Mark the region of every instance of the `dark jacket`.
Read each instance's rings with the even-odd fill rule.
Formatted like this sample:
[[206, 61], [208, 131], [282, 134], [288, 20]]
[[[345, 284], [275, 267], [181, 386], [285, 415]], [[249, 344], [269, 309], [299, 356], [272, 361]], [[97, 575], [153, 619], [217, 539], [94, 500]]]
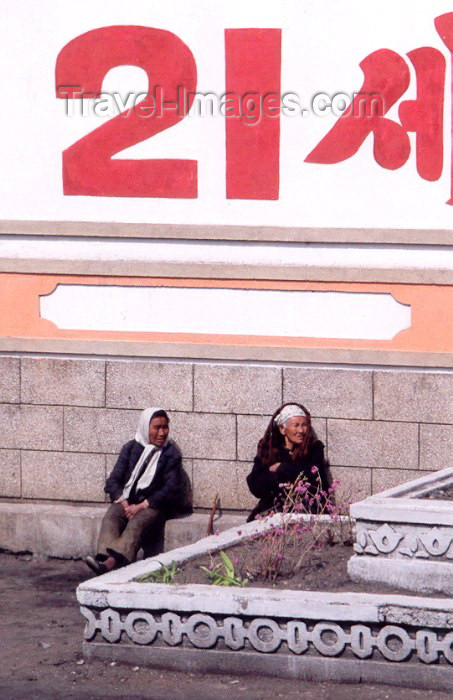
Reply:
[[248, 521], [253, 520], [258, 514], [273, 508], [277, 510], [281, 509], [281, 505], [285, 492], [279, 485], [283, 483], [294, 483], [298, 477], [302, 473], [306, 482], [316, 488], [318, 483], [317, 474], [313, 474], [311, 470], [312, 466], [317, 466], [322, 490], [327, 491], [330, 485], [330, 477], [328, 465], [324, 457], [324, 444], [319, 440], [315, 440], [309, 448], [307, 455], [301, 458], [296, 463], [292, 460], [288, 450], [282, 446], [279, 457], [276, 461], [281, 463], [277, 471], [271, 472], [266, 464], [265, 466], [258, 456], [255, 457], [251, 473], [247, 477], [247, 483], [252, 494], [260, 500], [249, 516]]
[[[171, 439], [163, 448], [157, 464], [155, 475], [150, 485], [142, 491], [137, 492], [137, 497], [133, 502], [140, 502], [147, 499], [150, 507], [160, 510], [168, 515], [172, 515], [184, 510], [184, 473], [182, 467], [182, 459], [180, 450]], [[107, 479], [104, 490], [108, 493], [112, 502], [121, 496], [125, 485], [128, 481], [144, 449], [143, 445], [132, 439], [122, 447], [117, 461], [111, 473]]]

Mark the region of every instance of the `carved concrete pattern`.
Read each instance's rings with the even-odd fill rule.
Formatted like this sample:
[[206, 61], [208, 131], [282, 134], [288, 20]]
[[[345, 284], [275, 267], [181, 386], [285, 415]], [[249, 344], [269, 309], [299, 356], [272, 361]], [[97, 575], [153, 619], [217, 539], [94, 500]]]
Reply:
[[354, 550], [358, 555], [367, 554], [377, 556], [382, 554], [386, 555], [394, 552], [404, 557], [423, 559], [442, 557], [453, 560], [453, 532], [442, 531], [436, 527], [424, 532], [415, 532], [411, 534], [400, 534], [387, 523], [376, 529], [366, 529], [359, 534], [358, 541], [354, 545]]
[[292, 653], [300, 655], [308, 651], [310, 647], [324, 657], [340, 657], [347, 648], [359, 659], [371, 658], [376, 648], [386, 660], [393, 662], [403, 662], [414, 656], [424, 663], [438, 663], [441, 653], [448, 663], [453, 664], [453, 631], [439, 637], [435, 631], [420, 629], [413, 638], [403, 627], [395, 625], [385, 625], [379, 631], [362, 624], [352, 625], [349, 632], [335, 622], [317, 622], [311, 629], [301, 620], [292, 620], [281, 626], [272, 618], [255, 618], [248, 622], [238, 617], [227, 617], [220, 621], [207, 614], [195, 613], [185, 619], [173, 612], [167, 612], [158, 617], [146, 611], [133, 611], [122, 617], [118, 611], [111, 609], [104, 609], [97, 618], [92, 610], [82, 606], [81, 611], [87, 622], [84, 634], [86, 641], [92, 641], [98, 631], [106, 641], [113, 643], [120, 642], [123, 633], [134, 643], [140, 645], [152, 645], [158, 634], [168, 646], [180, 645], [185, 637], [194, 647], [201, 649], [213, 649], [221, 639], [229, 649], [238, 650], [245, 648], [247, 639], [254, 651], [265, 653], [277, 652], [284, 641]]

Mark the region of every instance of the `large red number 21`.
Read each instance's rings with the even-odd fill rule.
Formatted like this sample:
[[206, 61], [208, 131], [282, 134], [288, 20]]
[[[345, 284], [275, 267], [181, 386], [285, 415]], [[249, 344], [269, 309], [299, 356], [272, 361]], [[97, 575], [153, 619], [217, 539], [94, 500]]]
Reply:
[[[93, 96], [101, 93], [103, 80], [108, 71], [120, 65], [134, 65], [146, 70], [149, 82], [148, 94], [154, 94], [159, 87], [167, 103], [180, 104], [179, 109], [167, 109], [145, 119], [132, 110], [126, 119], [119, 115], [79, 140], [63, 152], [63, 189], [65, 195], [156, 198], [197, 198], [197, 161], [180, 159], [116, 160], [112, 156], [173, 126], [184, 118], [193, 103], [197, 80], [196, 64], [190, 49], [176, 35], [164, 30], [138, 26], [114, 26], [95, 29], [75, 38], [62, 49], [56, 63], [56, 97], [81, 99], [80, 92]], [[226, 193], [228, 199], [279, 199], [279, 155], [280, 115], [261, 119], [254, 125], [226, 114]], [[280, 95], [281, 46], [281, 31], [276, 29], [235, 29], [225, 31], [226, 53], [226, 91], [239, 96], [253, 92], [260, 100], [268, 93]], [[187, 96], [182, 108], [178, 98], [183, 90]]]

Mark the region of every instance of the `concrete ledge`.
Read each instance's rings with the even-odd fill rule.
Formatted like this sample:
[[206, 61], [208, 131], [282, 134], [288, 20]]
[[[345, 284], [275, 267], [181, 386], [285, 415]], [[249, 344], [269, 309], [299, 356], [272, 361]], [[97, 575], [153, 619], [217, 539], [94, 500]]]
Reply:
[[409, 560], [387, 559], [380, 557], [373, 558], [355, 555], [349, 560], [347, 570], [350, 578], [355, 582], [365, 582], [369, 583], [384, 582], [391, 586], [407, 588], [414, 592], [433, 595], [441, 593], [453, 596], [453, 580], [450, 563], [443, 561]]
[[[355, 521], [355, 555], [348, 561], [348, 572], [351, 580], [378, 583], [385, 583], [416, 592], [453, 595], [453, 505], [451, 499], [437, 500], [436, 492], [453, 486], [453, 468], [449, 467], [387, 490], [351, 505], [350, 513]], [[430, 499], [422, 497], [432, 495]]]
[[384, 661], [367, 662], [361, 659], [333, 658], [315, 658], [307, 656], [284, 656], [280, 654], [252, 654], [248, 651], [233, 651], [234, 658], [229, 650], [222, 654], [215, 650], [204, 649], [201, 655], [199, 650], [178, 646], [176, 654], [174, 648], [163, 648], [130, 646], [101, 643], [95, 645], [84, 641], [82, 645], [84, 655], [88, 658], [124, 662], [134, 665], [143, 665], [155, 668], [204, 673], [230, 673], [247, 675], [259, 673], [266, 676], [316, 682], [355, 683], [375, 683], [447, 691], [453, 689], [453, 680], [451, 669], [424, 665], [405, 667], [400, 664], [391, 665]]
[[[137, 577], [159, 568], [159, 563], [148, 559], [84, 582], [77, 587], [77, 598], [86, 621], [83, 650], [88, 657], [120, 661], [160, 668], [247, 674], [251, 669], [264, 675], [318, 681], [390, 683], [407, 686], [453, 690], [453, 658], [451, 643], [453, 604], [451, 600], [392, 594], [347, 593], [211, 586], [206, 584], [172, 585], [137, 581]], [[281, 522], [279, 514], [268, 520], [255, 521], [161, 555], [159, 560], [167, 565], [172, 561], [181, 564], [202, 553], [213, 552], [244, 540]]]
[[0, 221], [0, 233], [8, 235], [56, 237], [78, 237], [115, 238], [199, 240], [229, 240], [293, 242], [364, 243], [410, 244], [431, 245], [452, 245], [453, 237], [451, 230], [435, 229], [318, 228], [238, 225], [194, 224], [153, 224], [149, 223], [82, 221], [4, 220]]
[[[57, 504], [11, 503], [0, 503], [0, 548], [12, 552], [30, 552], [34, 554], [66, 558], [81, 558], [94, 552], [102, 518], [106, 510], [106, 506], [84, 506]], [[205, 537], [209, 518], [207, 513], [196, 513], [167, 521], [165, 532], [165, 551], [184, 546]], [[227, 514], [216, 519], [214, 525], [215, 530], [223, 531], [245, 522], [246, 516], [242, 514]]]

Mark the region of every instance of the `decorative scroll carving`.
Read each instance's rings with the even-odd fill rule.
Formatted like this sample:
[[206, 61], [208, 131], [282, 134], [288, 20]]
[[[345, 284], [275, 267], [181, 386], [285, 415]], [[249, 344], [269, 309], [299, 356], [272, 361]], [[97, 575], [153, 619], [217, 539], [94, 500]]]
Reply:
[[368, 533], [374, 545], [380, 553], [389, 553], [395, 550], [400, 542], [403, 538], [403, 535], [398, 533], [387, 524], [385, 524], [375, 531], [371, 530]]
[[344, 629], [337, 623], [320, 621], [310, 629], [302, 620], [292, 620], [282, 625], [270, 618], [257, 618], [247, 621], [237, 617], [228, 617], [218, 621], [212, 615], [198, 613], [190, 615], [186, 619], [170, 611], [159, 616], [146, 611], [132, 611], [122, 617], [118, 611], [111, 609], [104, 609], [98, 617], [88, 608], [82, 606], [81, 611], [87, 622], [84, 635], [86, 640], [91, 641], [99, 631], [104, 640], [112, 643], [120, 641], [123, 633], [133, 643], [141, 645], [152, 645], [158, 636], [169, 646], [179, 645], [186, 639], [194, 648], [205, 649], [215, 648], [220, 640], [229, 648], [235, 651], [250, 645], [256, 652], [269, 653], [281, 651], [283, 642], [292, 654], [304, 654], [309, 650], [325, 657], [339, 657], [348, 649], [359, 659], [371, 658], [376, 649], [385, 660], [393, 662], [404, 662], [415, 656], [420, 661], [427, 664], [438, 663], [441, 654], [448, 663], [453, 664], [453, 631], [443, 636], [426, 629], [417, 630], [413, 638], [403, 626], [385, 625], [379, 631], [362, 624], [352, 625], [349, 631]]
[[376, 529], [368, 529], [361, 532], [354, 546], [354, 551], [358, 554], [368, 554], [375, 555], [395, 553], [404, 557], [425, 559], [443, 557], [453, 561], [453, 531], [442, 531], [436, 527], [424, 532], [416, 532], [409, 534], [399, 533], [387, 523]]

